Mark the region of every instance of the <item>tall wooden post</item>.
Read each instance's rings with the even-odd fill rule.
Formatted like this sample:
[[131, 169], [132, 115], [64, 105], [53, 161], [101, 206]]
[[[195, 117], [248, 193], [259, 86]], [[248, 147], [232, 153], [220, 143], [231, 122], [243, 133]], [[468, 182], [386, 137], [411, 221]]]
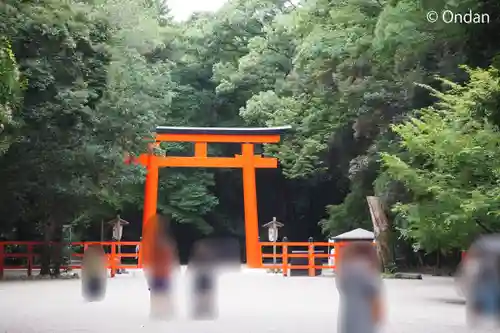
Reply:
[[144, 212], [143, 210], [143, 237], [146, 224], [153, 219], [157, 212], [158, 188], [159, 174], [158, 167], [156, 162], [156, 158], [151, 151], [148, 156], [146, 180], [145, 185]]
[[390, 228], [389, 221], [385, 213], [381, 202], [379, 198], [374, 196], [366, 196], [367, 199], [374, 229], [377, 251], [382, 265], [384, 270], [388, 270], [392, 268], [393, 261], [391, 248], [390, 247]]
[[254, 153], [254, 144], [244, 143], [242, 146], [242, 156], [244, 161], [243, 170], [243, 180], [244, 202], [245, 223], [246, 241], [246, 248], [247, 266], [250, 268], [259, 268], [261, 265], [261, 251], [258, 238], [259, 237], [258, 222], [256, 183], [255, 167], [253, 163]]

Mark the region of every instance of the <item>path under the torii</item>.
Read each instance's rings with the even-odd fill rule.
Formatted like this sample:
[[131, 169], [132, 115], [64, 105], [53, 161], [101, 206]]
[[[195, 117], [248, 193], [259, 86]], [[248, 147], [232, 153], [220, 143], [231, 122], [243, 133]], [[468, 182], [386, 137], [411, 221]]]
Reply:
[[[253, 268], [261, 267], [261, 250], [258, 237], [259, 233], [255, 168], [278, 168], [277, 158], [263, 157], [255, 154], [254, 144], [279, 143], [282, 134], [292, 127], [288, 126], [269, 128], [206, 128], [184, 127], [170, 127], [160, 126], [155, 129], [154, 143], [150, 144], [148, 153], [140, 155], [135, 161], [146, 167], [147, 173], [146, 178], [143, 223], [143, 231], [147, 223], [157, 214], [158, 186], [158, 170], [162, 167], [192, 167], [215, 168], [241, 168], [243, 173], [243, 187], [246, 242], [246, 252], [247, 266]], [[162, 142], [194, 142], [194, 156], [187, 157], [183, 156], [155, 156], [153, 146]], [[241, 144], [241, 153], [232, 157], [216, 157], [208, 156], [208, 147], [209, 143], [236, 143]]]
[[[287, 278], [277, 275], [270, 275], [257, 269], [244, 272], [228, 274], [220, 277], [218, 301], [219, 318], [213, 321], [195, 321], [186, 316], [189, 309], [188, 280], [183, 274], [178, 280], [178, 316], [174, 320], [165, 322], [150, 322], [149, 317], [149, 295], [144, 276], [120, 275], [108, 281], [107, 293], [104, 302], [85, 302], [81, 295], [81, 280], [56, 281], [25, 281], [0, 283], [0, 332], [18, 333], [80, 333], [127, 332], [150, 333], [166, 332], [185, 333], [293, 333], [336, 333], [338, 308], [338, 296], [334, 279], [330, 277], [301, 277]], [[388, 309], [384, 333], [470, 333], [465, 324], [465, 310], [453, 287], [453, 278], [426, 277], [422, 280], [385, 280], [385, 292]], [[498, 329], [489, 331], [498, 333]]]

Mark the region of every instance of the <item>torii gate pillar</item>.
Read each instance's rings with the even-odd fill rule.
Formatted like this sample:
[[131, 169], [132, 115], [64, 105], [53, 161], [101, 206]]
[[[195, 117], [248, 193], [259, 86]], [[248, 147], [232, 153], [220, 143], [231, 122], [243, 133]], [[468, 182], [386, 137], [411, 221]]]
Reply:
[[[261, 250], [258, 237], [259, 233], [255, 168], [277, 168], [277, 159], [264, 157], [254, 154], [254, 144], [273, 143], [278, 143], [282, 134], [292, 127], [288, 126], [269, 128], [210, 128], [168, 127], [160, 126], [156, 128], [155, 138], [156, 144], [163, 142], [195, 142], [195, 154], [191, 157], [167, 156], [155, 156], [151, 145], [148, 153], [140, 156], [136, 161], [146, 167], [147, 171], [145, 189], [143, 224], [143, 234], [146, 224], [156, 215], [158, 194], [158, 168], [163, 167], [193, 167], [216, 168], [241, 168], [243, 173], [243, 185], [247, 266], [253, 268], [261, 267], [262, 263]], [[241, 154], [233, 157], [207, 157], [207, 143], [241, 143]]]

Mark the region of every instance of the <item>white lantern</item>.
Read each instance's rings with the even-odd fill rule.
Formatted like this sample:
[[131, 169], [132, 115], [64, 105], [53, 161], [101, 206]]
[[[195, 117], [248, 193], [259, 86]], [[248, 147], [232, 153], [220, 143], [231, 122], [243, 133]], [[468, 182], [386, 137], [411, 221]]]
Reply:
[[273, 226], [268, 229], [268, 237], [270, 242], [274, 242], [277, 241], [278, 237], [278, 231], [277, 227]]
[[113, 228], [113, 232], [112, 236], [114, 240], [121, 240], [122, 235], [123, 231], [123, 226], [118, 220], [118, 222], [114, 224]]

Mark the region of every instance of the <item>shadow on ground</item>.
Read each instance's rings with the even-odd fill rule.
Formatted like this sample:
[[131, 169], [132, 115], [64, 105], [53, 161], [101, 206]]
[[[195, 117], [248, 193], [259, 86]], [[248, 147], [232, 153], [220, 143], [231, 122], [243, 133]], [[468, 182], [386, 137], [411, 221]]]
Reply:
[[457, 298], [433, 298], [432, 300], [437, 302], [446, 304], [455, 305], [465, 305], [466, 303], [467, 302], [463, 299]]

